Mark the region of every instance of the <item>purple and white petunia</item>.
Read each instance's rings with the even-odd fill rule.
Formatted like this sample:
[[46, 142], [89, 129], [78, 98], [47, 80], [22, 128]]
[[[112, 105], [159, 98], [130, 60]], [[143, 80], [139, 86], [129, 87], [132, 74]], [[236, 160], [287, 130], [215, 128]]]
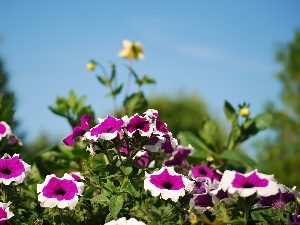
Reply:
[[149, 168], [153, 168], [155, 165], [155, 161], [153, 161], [149, 162], [150, 158], [149, 160], [149, 155], [148, 151], [146, 151], [140, 150], [142, 151], [138, 151], [134, 157], [132, 158], [136, 160], [139, 165], [143, 166], [147, 166]]
[[214, 171], [206, 165], [197, 165], [199, 166], [195, 166], [191, 168], [190, 172], [191, 176], [195, 179], [199, 177], [203, 177], [208, 178], [212, 180], [213, 180], [214, 176]]
[[89, 122], [94, 119], [91, 115], [83, 115], [82, 117], [81, 115], [80, 121], [81, 125], [80, 126], [76, 126], [72, 129], [72, 133], [66, 137], [63, 141], [66, 145], [71, 146], [74, 144], [74, 139], [78, 137], [82, 137], [85, 133], [88, 128], [90, 127]]
[[208, 191], [207, 193], [193, 195], [193, 196], [190, 201], [190, 207], [194, 208], [195, 209], [200, 213], [202, 214], [205, 211], [209, 209], [214, 207], [214, 204], [212, 200], [212, 196], [211, 196]]
[[188, 167], [188, 162], [187, 164], [186, 158], [194, 153], [194, 148], [190, 145], [186, 146], [178, 145], [176, 148], [175, 152], [172, 153], [172, 157], [164, 162], [164, 165], [167, 166], [173, 166], [185, 169]]
[[11, 129], [9, 125], [4, 121], [1, 121], [0, 124], [0, 140], [4, 137], [8, 135], [9, 134], [11, 134]]
[[121, 217], [123, 218], [119, 218], [118, 220], [113, 220], [104, 224], [105, 225], [147, 225], [144, 222], [136, 220], [135, 218], [131, 218], [127, 220], [125, 217]]
[[75, 207], [78, 202], [78, 196], [82, 195], [84, 188], [84, 183], [76, 181], [70, 174], [66, 174], [61, 178], [56, 177], [53, 173], [52, 175], [47, 175], [45, 181], [41, 184], [37, 184], [38, 201], [42, 207], [52, 208], [56, 206], [59, 208], [65, 208], [67, 207], [71, 209]]
[[31, 166], [29, 165], [21, 159], [19, 158], [19, 154], [15, 154], [11, 157], [10, 155], [5, 153], [3, 157], [0, 160], [0, 183], [2, 183], [6, 185], [10, 185], [13, 182], [17, 185], [23, 182], [25, 178], [29, 174], [31, 170]]
[[289, 188], [282, 184], [279, 184], [279, 189], [277, 194], [266, 197], [260, 197], [259, 205], [264, 207], [265, 206], [270, 206], [278, 210], [283, 208], [289, 203], [295, 201], [297, 197], [300, 197], [298, 192], [294, 189], [297, 187], [295, 187], [292, 189]]
[[143, 136], [150, 137], [153, 131], [153, 125], [149, 119], [148, 117], [144, 117], [137, 114], [136, 114], [129, 118], [128, 119], [126, 126], [126, 131], [128, 136], [131, 137], [135, 134], [140, 134], [138, 135]]
[[12, 202], [4, 203], [0, 202], [0, 220], [0, 224], [2, 224], [1, 222], [3, 222], [9, 219], [15, 215], [9, 210], [9, 206], [11, 203]]
[[125, 122], [121, 119], [118, 119], [111, 116], [108, 116], [104, 119], [99, 119], [99, 124], [94, 127], [90, 129], [90, 131], [85, 133], [84, 136], [85, 139], [97, 141], [98, 138], [106, 140], [111, 140], [117, 137], [117, 136], [122, 137], [122, 130], [123, 122]]
[[80, 172], [71, 172], [70, 174], [74, 179], [75, 181], [84, 180], [84, 177], [82, 176]]
[[219, 184], [219, 189], [226, 191], [230, 194], [237, 193], [242, 197], [247, 197], [257, 193], [259, 196], [266, 197], [277, 194], [279, 188], [278, 184], [273, 175], [267, 175], [257, 172], [257, 170], [244, 174], [234, 171], [226, 170], [223, 175], [221, 180]]
[[300, 225], [300, 215], [295, 213], [291, 214], [290, 214], [287, 219], [287, 225]]
[[173, 137], [171, 132], [169, 132], [169, 133], [162, 136], [165, 140], [161, 145], [161, 147], [164, 151], [164, 153], [172, 155], [178, 145], [178, 141], [177, 139]]
[[150, 191], [152, 196], [156, 197], [160, 195], [164, 200], [169, 199], [170, 199], [175, 202], [177, 202], [179, 198], [185, 195], [185, 191], [191, 192], [193, 189], [194, 185], [194, 181], [192, 181], [182, 175], [175, 172], [174, 167], [165, 167], [167, 166], [163, 167], [158, 171], [153, 173], [154, 174], [149, 174], [145, 172], [146, 179], [144, 181], [144, 189]]

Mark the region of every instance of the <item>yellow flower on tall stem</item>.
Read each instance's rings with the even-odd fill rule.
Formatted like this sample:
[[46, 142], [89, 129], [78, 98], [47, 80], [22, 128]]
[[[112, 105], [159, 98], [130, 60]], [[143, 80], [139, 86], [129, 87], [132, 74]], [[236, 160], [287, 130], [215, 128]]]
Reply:
[[134, 42], [134, 43], [126, 39], [122, 41], [123, 47], [123, 48], [118, 54], [118, 56], [126, 58], [130, 60], [144, 59], [143, 50], [143, 45], [139, 42]]

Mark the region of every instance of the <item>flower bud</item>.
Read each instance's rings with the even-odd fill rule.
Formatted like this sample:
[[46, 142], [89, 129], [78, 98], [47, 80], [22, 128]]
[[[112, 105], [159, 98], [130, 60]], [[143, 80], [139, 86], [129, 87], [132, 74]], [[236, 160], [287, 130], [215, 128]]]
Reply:
[[86, 67], [88, 71], [89, 70], [91, 71], [95, 70], [96, 64], [94, 61], [90, 61], [91, 62], [87, 63]]
[[241, 107], [239, 112], [240, 116], [245, 117], [249, 117], [250, 113], [250, 109], [246, 106], [242, 106], [244, 107]]

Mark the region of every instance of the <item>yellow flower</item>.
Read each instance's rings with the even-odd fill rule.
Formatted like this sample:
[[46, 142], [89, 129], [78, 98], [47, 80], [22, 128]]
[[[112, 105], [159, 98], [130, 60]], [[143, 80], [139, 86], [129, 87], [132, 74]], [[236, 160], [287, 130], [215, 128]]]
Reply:
[[91, 71], [95, 70], [96, 65], [95, 61], [90, 61], [91, 62], [87, 63], [86, 67], [88, 71], [89, 70]]
[[134, 43], [130, 41], [125, 39], [122, 43], [124, 48], [118, 53], [118, 56], [123, 57], [129, 59], [142, 59], [144, 58], [143, 51], [143, 47], [140, 42], [136, 42]]

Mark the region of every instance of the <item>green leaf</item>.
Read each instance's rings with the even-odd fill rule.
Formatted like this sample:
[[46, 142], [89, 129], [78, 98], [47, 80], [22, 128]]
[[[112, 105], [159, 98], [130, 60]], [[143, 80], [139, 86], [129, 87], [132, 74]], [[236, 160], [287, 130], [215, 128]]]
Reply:
[[227, 101], [225, 101], [224, 106], [224, 110], [226, 117], [228, 121], [233, 122], [235, 120], [237, 120], [237, 115], [235, 110], [231, 104]]
[[72, 109], [72, 113], [74, 111], [77, 101], [77, 97], [76, 93], [72, 90], [73, 91], [70, 91], [67, 104], [68, 104], [69, 108]]
[[112, 198], [110, 200], [109, 205], [109, 209], [110, 213], [116, 221], [119, 218], [117, 217], [119, 213], [123, 206], [124, 200], [122, 196], [123, 195], [114, 195], [116, 196], [112, 196]]
[[116, 75], [116, 67], [114, 63], [111, 63], [110, 67], [111, 65], [111, 73], [110, 82], [112, 83], [113, 82]]
[[138, 85], [140, 86], [144, 84], [155, 84], [156, 82], [156, 81], [147, 75], [145, 75], [141, 78], [143, 79], [138, 80]]
[[92, 203], [100, 203], [107, 202], [111, 201], [106, 197], [108, 196], [102, 193], [101, 194], [94, 196], [91, 200]]
[[113, 97], [117, 95], [122, 91], [123, 85], [122, 83], [120, 86], [115, 89], [110, 93], [109, 92], [108, 96], [112, 96]]
[[120, 168], [124, 175], [128, 176], [132, 171], [133, 170], [132, 167], [120, 166]]
[[200, 130], [199, 129], [199, 134], [202, 139], [203, 139], [206, 144], [214, 146], [215, 145], [218, 131], [218, 129], [215, 123], [212, 121], [208, 119], [204, 121]]
[[124, 179], [122, 184], [121, 189], [120, 191], [122, 192], [126, 192], [133, 196], [134, 197], [139, 197], [140, 195], [139, 188], [137, 184], [134, 180], [129, 180], [126, 176], [125, 179]]
[[[105, 184], [105, 189], [108, 190], [109, 190], [113, 193], [114, 193], [118, 192], [118, 188], [114, 185], [113, 181], [108, 179], [106, 183]], [[112, 177], [117, 175], [114, 175], [116, 174], [112, 175]], [[105, 190], [102, 191], [105, 192]]]
[[97, 76], [97, 77], [100, 82], [101, 83], [106, 86], [109, 87], [111, 87], [112, 84], [110, 80], [107, 79], [103, 76]]
[[126, 111], [127, 115], [130, 116], [134, 114], [137, 110], [142, 109], [147, 106], [147, 102], [145, 98], [143, 93], [142, 92], [138, 92], [138, 93], [133, 94], [125, 99], [124, 104]]
[[152, 221], [148, 223], [146, 224], [148, 225], [159, 225], [159, 223], [157, 222]]
[[234, 151], [223, 151], [218, 157], [218, 158], [225, 159], [229, 161], [237, 162], [250, 167], [253, 168], [256, 166], [256, 162], [248, 156], [243, 153], [238, 152]]
[[191, 145], [195, 148], [195, 152], [193, 155], [193, 157], [201, 158], [205, 158], [209, 156], [216, 156], [216, 154], [209, 148], [206, 145], [203, 141], [190, 131], [182, 131], [178, 133], [177, 137], [181, 144], [187, 146], [190, 144]]
[[75, 115], [79, 115], [83, 109], [84, 109], [86, 100], [86, 96], [83, 96], [77, 101], [76, 106], [74, 109], [74, 113]]
[[258, 130], [263, 130], [267, 128], [271, 125], [272, 121], [272, 115], [268, 113], [263, 113], [265, 114], [261, 114], [257, 115], [254, 119], [255, 119], [255, 125]]

